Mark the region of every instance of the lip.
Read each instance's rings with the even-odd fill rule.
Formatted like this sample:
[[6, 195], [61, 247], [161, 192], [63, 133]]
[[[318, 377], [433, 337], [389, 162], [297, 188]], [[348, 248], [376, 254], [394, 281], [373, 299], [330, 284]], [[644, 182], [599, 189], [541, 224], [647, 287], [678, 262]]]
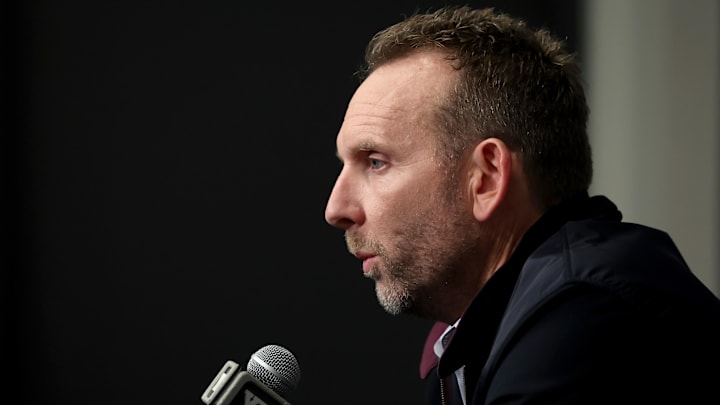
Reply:
[[372, 266], [373, 259], [376, 258], [376, 255], [366, 252], [359, 252], [355, 254], [355, 257], [361, 260], [362, 260], [362, 265], [363, 273], [367, 273], [371, 270]]
[[364, 275], [365, 274], [369, 274], [372, 268], [373, 268], [373, 264], [372, 263], [376, 257], [377, 256], [371, 256], [366, 258], [365, 258], [362, 263], [362, 267]]

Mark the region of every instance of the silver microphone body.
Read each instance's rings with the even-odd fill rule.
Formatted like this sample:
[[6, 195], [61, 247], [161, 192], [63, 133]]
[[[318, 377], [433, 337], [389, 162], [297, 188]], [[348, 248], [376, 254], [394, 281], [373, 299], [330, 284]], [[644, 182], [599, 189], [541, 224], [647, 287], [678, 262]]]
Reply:
[[300, 377], [300, 369], [296, 358], [290, 351], [280, 345], [267, 345], [253, 353], [247, 365], [247, 371], [242, 370], [237, 362], [228, 360], [207, 388], [201, 397], [202, 401], [208, 405], [292, 405], [284, 398], [297, 387]]

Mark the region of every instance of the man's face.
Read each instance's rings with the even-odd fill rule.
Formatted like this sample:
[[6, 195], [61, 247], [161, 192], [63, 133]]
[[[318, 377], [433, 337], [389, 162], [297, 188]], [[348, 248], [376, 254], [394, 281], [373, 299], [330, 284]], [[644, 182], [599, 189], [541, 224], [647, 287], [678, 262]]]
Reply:
[[337, 138], [337, 152], [344, 165], [328, 200], [325, 215], [328, 223], [344, 230], [349, 251], [361, 260], [364, 274], [376, 282], [376, 292], [381, 305], [391, 314], [410, 313], [428, 317], [437, 317], [438, 307], [446, 304], [463, 282], [461, 275], [466, 272], [477, 252], [477, 227], [461, 173], [457, 184], [451, 184], [448, 169], [437, 160], [437, 108], [456, 73], [438, 52], [415, 54], [380, 67], [366, 79], [353, 96]]

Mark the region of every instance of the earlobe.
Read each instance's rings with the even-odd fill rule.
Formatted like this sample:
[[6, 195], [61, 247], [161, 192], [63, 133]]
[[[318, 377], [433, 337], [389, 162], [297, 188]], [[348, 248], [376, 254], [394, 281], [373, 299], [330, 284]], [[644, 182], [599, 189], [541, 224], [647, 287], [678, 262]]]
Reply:
[[488, 138], [477, 144], [472, 153], [471, 162], [470, 192], [473, 203], [473, 214], [478, 221], [485, 221], [492, 216], [507, 194], [512, 165], [512, 157], [509, 149], [504, 142], [496, 138]]

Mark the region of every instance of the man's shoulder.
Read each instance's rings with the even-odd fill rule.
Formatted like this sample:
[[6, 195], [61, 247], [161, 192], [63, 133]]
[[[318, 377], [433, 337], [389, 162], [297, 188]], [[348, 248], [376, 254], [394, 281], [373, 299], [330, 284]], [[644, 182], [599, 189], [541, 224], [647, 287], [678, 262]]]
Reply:
[[676, 311], [718, 311], [720, 301], [691, 271], [668, 234], [662, 231], [637, 224], [588, 220], [568, 223], [538, 247], [527, 259], [520, 272], [507, 313], [518, 320], [559, 296], [576, 289], [591, 289], [597, 293], [614, 297], [641, 311], [653, 313]]
[[552, 293], [552, 288], [566, 288], [568, 284], [581, 284], [585, 283], [612, 290], [621, 290], [628, 287], [635, 288], [642, 284], [655, 284], [663, 278], [678, 279], [693, 279], [692, 273], [679, 250], [666, 232], [639, 224], [610, 221], [584, 220], [568, 222], [541, 244], [527, 259], [521, 272], [519, 283], [540, 283], [548, 293]]

